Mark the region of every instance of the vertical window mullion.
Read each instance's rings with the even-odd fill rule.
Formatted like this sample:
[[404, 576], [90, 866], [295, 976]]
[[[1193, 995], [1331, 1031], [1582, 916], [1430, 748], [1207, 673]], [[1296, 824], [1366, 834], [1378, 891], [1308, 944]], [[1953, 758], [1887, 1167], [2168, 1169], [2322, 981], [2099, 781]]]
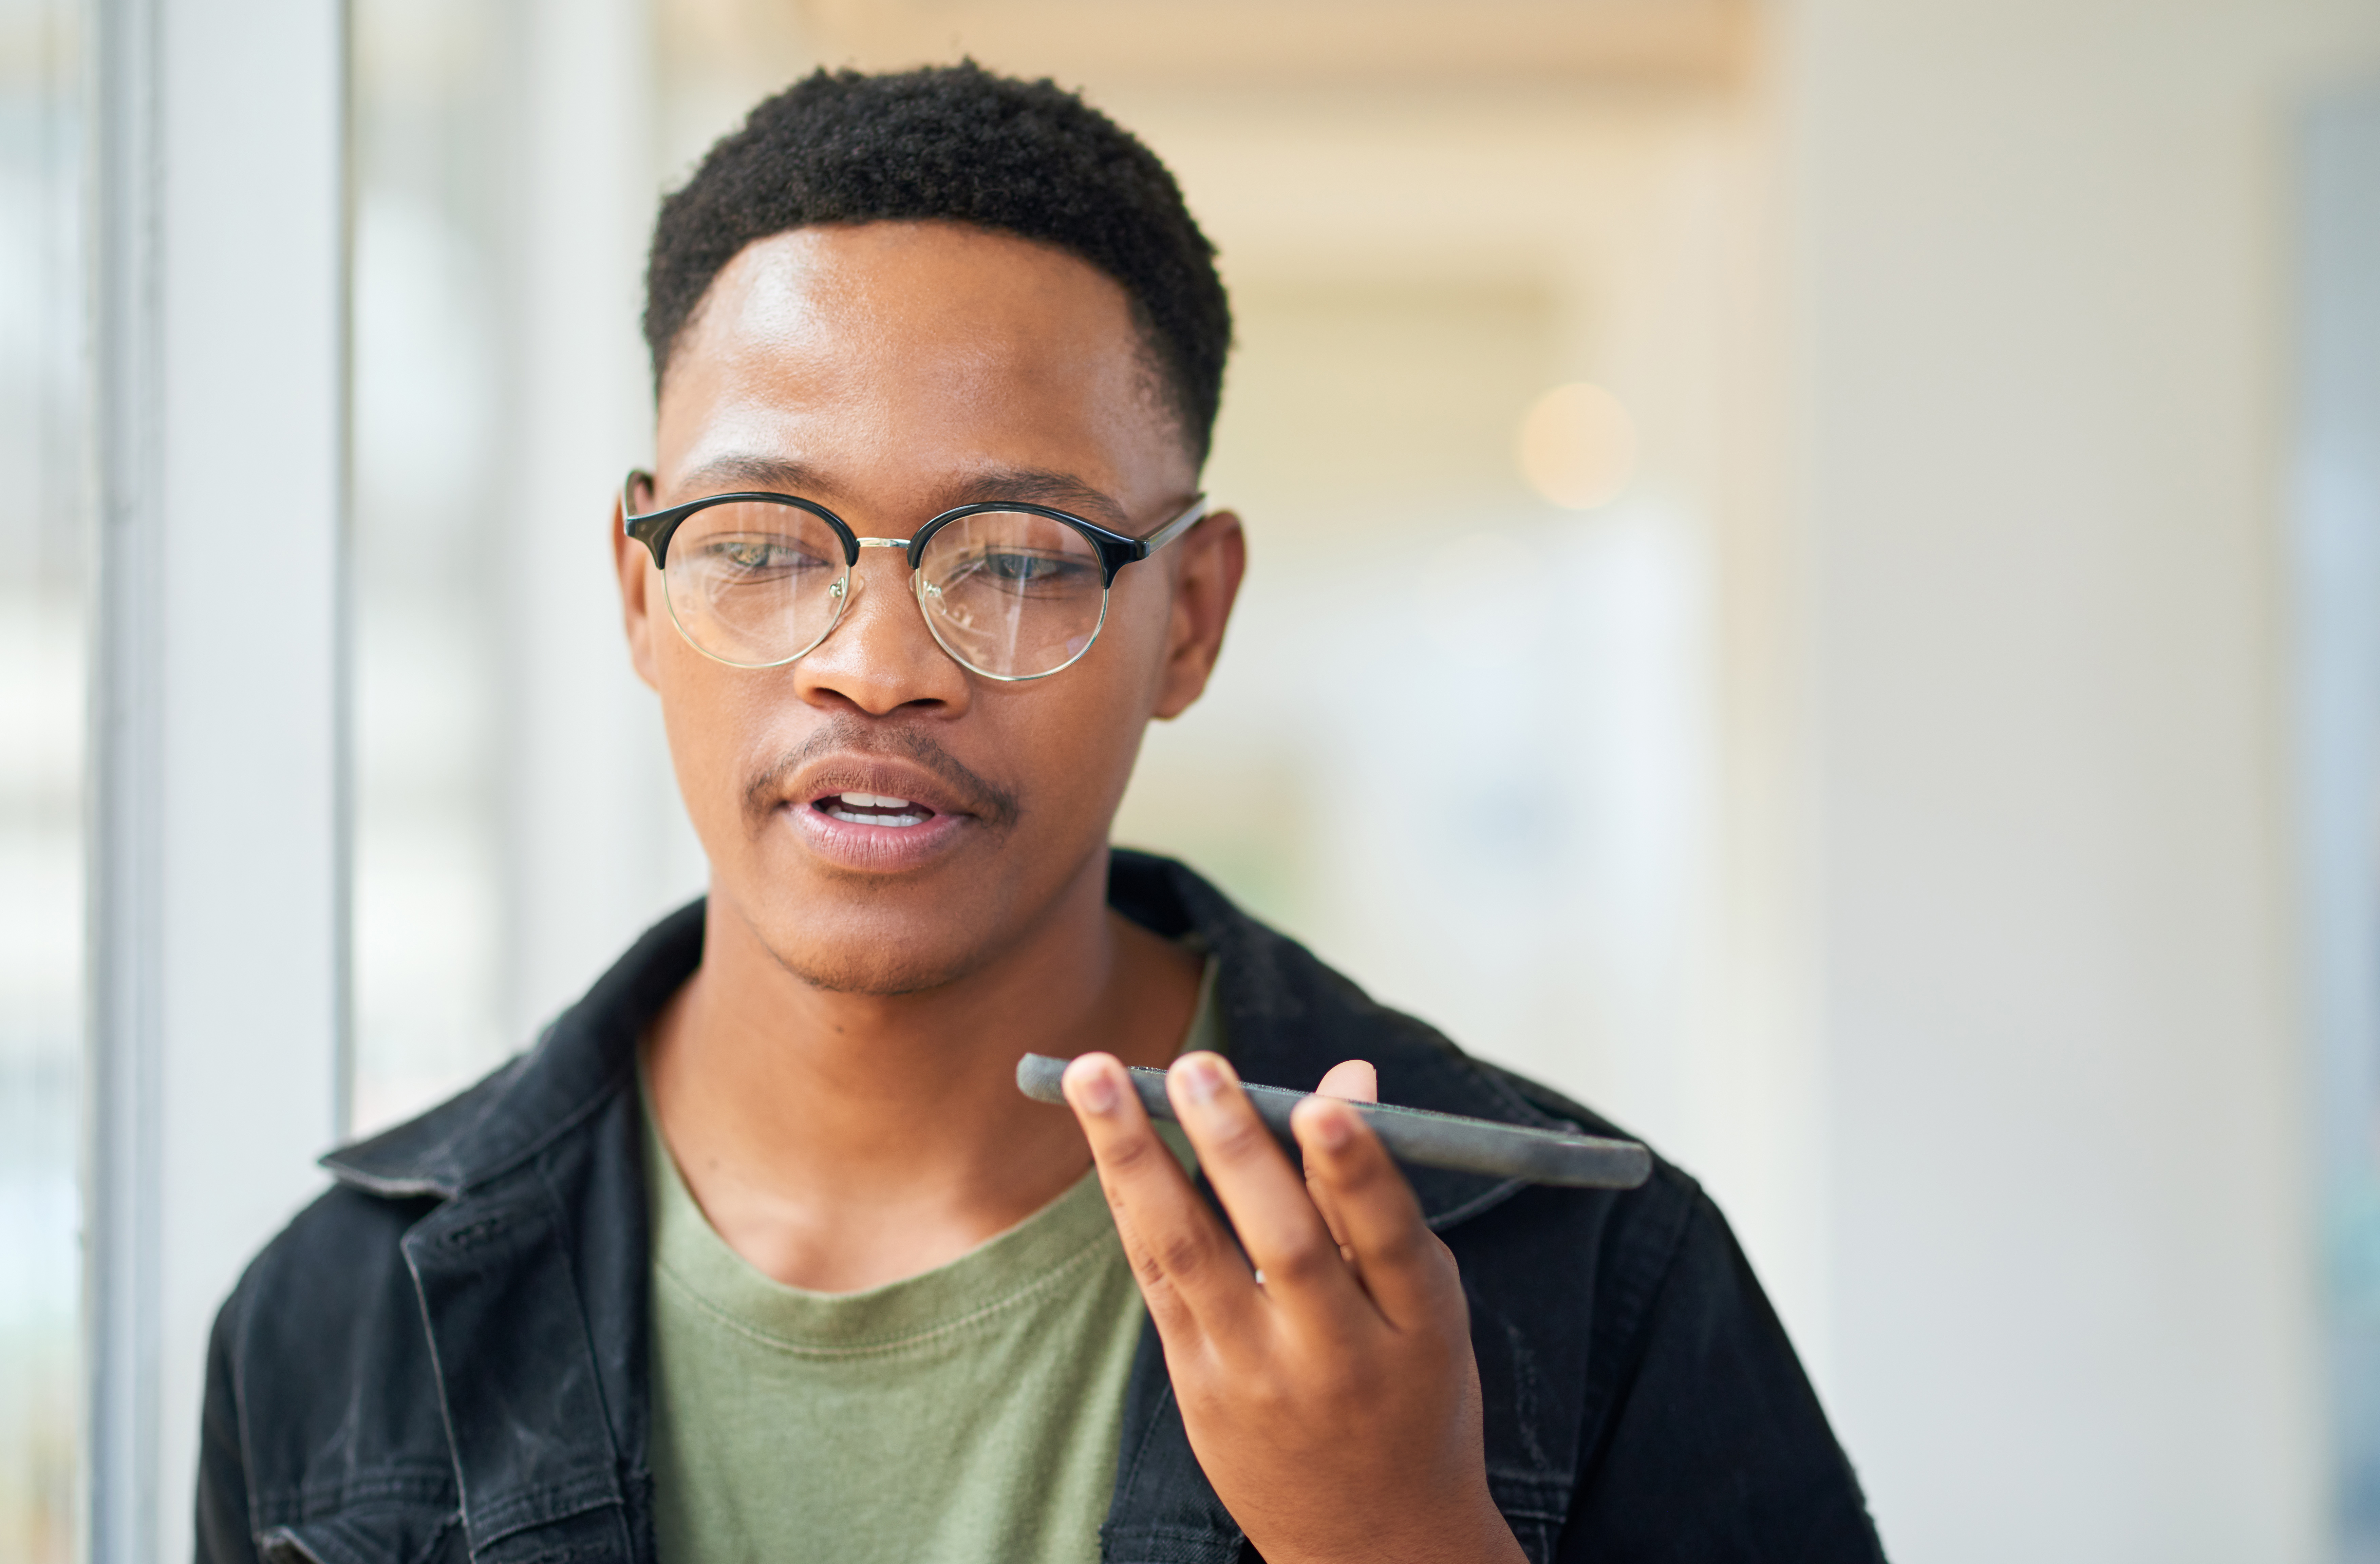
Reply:
[[204, 1355], [211, 1316], [249, 1254], [321, 1185], [312, 1162], [335, 1134], [346, 1022], [346, 600], [347, 247], [345, 6], [298, 0], [212, 6], [191, 0], [92, 0], [93, 439], [98, 488], [90, 857], [90, 988], [84, 1170], [90, 1558], [103, 1564], [186, 1557]]

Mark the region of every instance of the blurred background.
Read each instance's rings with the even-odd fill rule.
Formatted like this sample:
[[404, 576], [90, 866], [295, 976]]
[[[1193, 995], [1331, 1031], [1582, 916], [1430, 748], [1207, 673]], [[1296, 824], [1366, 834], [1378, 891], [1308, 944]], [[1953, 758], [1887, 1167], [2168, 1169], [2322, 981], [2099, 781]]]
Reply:
[[[1219, 251], [1239, 324], [1208, 489], [1248, 520], [1253, 568], [1220, 672], [1201, 706], [1151, 733], [1116, 840], [1177, 853], [1386, 1000], [1602, 1109], [1703, 1179], [1730, 1215], [1811, 1368], [1899, 1559], [2380, 1560], [2380, 6], [2332, 0], [349, 0], [351, 1020], [320, 1144], [401, 1121], [492, 1068], [705, 876], [669, 777], [656, 711], [621, 651], [605, 540], [618, 475], [650, 455], [638, 272], [653, 204], [754, 102], [818, 65], [882, 67], [960, 57], [1080, 88], [1166, 159]], [[91, 14], [75, 0], [0, 0], [0, 1558], [76, 1558], [84, 1302], [76, 1125], [85, 1118], [86, 649], [93, 636], [86, 264]], [[168, 1364], [160, 1552], [176, 1554], [188, 1444]], [[201, 1267], [210, 1304], [262, 1229]]]

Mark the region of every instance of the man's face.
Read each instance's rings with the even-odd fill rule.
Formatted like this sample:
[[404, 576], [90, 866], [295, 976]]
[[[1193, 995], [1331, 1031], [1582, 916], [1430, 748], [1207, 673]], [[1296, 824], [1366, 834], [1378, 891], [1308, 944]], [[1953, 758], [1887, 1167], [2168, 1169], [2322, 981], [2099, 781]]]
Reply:
[[[712, 891], [789, 970], [829, 988], [887, 993], [926, 988], [974, 970], [1025, 936], [1098, 859], [1148, 719], [1183, 710], [1204, 688], [1240, 573], [1238, 524], [1220, 515], [1116, 577], [1104, 630], [1082, 660], [1049, 679], [1006, 685], [968, 673], [943, 652], [922, 619], [900, 551], [863, 549], [842, 620], [823, 643], [785, 667], [739, 670], [705, 659], [676, 634], [646, 550], [614, 536], [627, 627], [638, 673], [660, 693], [678, 782], [712, 867]], [[751, 245], [721, 273], [672, 358], [660, 398], [654, 507], [734, 489], [785, 491], [826, 504], [863, 537], [905, 538], [941, 510], [987, 498], [1029, 498], [1130, 535], [1149, 532], [1189, 503], [1197, 475], [1151, 370], [1121, 286], [1084, 262], [1040, 246], [951, 224], [878, 224], [800, 229]], [[909, 800], [909, 810], [853, 809], [844, 794]], [[853, 812], [920, 823], [853, 821]]]

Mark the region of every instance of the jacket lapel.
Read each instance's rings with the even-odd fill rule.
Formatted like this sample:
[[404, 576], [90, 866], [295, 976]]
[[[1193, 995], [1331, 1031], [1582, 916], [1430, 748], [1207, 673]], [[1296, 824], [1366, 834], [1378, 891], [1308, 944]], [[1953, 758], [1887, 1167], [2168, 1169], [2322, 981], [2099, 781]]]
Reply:
[[698, 902], [658, 925], [520, 1060], [435, 1113], [324, 1159], [341, 1182], [388, 1195], [441, 1197], [401, 1242], [421, 1309], [473, 1564], [512, 1564], [565, 1559], [595, 1564], [650, 1564], [654, 1558], [648, 1446], [649, 1221], [639, 1146], [641, 1110], [635, 1088], [635, 1047], [645, 1024], [700, 960], [702, 904]]
[[461, 1497], [463, 1522], [474, 1564], [566, 1558], [628, 1562], [635, 1558], [620, 1461], [580, 1292], [573, 1278], [567, 1225], [536, 1170], [526, 1170], [443, 1205], [408, 1232], [402, 1244], [421, 1303]]
[[1127, 1389], [1119, 1451], [1116, 1487], [1101, 1534], [1103, 1564], [1231, 1564], [1241, 1557], [1244, 1535], [1212, 1489], [1190, 1448], [1154, 1327], [1144, 1324]]

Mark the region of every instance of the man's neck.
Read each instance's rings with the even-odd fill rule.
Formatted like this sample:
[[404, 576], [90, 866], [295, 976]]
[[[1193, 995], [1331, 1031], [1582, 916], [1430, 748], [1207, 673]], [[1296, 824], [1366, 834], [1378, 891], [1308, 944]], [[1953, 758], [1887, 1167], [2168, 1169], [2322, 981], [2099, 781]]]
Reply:
[[1065, 1055], [1103, 1049], [1133, 1063], [1165, 1064], [1179, 1047], [1195, 1008], [1199, 965], [1192, 954], [1126, 921], [1105, 906], [1103, 857], [1019, 942], [976, 971], [929, 991], [893, 996], [824, 991], [786, 971], [732, 907], [711, 900], [701, 966], [654, 1023], [647, 1058], [653, 1104], [663, 1135], [698, 1205], [729, 1244], [765, 1273], [786, 1284], [832, 1293], [873, 1287], [944, 1264], [1045, 1206], [1088, 1169], [1089, 1154], [1069, 1113], [1023, 1098], [1013, 1083], [1016, 1060], [1026, 1051]]

